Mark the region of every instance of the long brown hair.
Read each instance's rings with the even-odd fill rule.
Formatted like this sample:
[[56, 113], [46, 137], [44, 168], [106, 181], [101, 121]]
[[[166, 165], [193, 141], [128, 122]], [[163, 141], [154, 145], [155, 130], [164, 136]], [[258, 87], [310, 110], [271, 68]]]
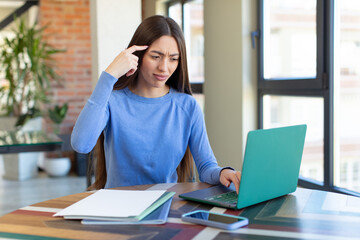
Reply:
[[[169, 86], [180, 92], [192, 95], [188, 74], [185, 42], [182, 31], [177, 23], [171, 18], [157, 15], [147, 18], [139, 25], [132, 38], [128, 46], [129, 47], [136, 45], [145, 45], [149, 46], [158, 39], [163, 36], [172, 36], [176, 41], [180, 52], [179, 63], [178, 67], [166, 83]], [[94, 149], [96, 158], [95, 181], [88, 189], [91, 190], [104, 188], [106, 183], [107, 176], [104, 149], [104, 136], [103, 132], [100, 136]], [[184, 156], [177, 169], [178, 182], [182, 182], [192, 180], [194, 175], [194, 168], [193, 159], [189, 148], [188, 146]], [[124, 76], [120, 77], [113, 87], [114, 90], [119, 90], [127, 87], [136, 85], [138, 74], [138, 70], [134, 74], [128, 77]], [[142, 61], [145, 51], [139, 51], [132, 53], [139, 58], [138, 65], [138, 69], [141, 67]]]

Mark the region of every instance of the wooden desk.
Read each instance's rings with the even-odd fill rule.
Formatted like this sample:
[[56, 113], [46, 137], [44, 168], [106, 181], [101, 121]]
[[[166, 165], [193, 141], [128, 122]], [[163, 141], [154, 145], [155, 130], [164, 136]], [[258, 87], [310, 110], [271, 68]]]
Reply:
[[[82, 225], [78, 220], [68, 220], [50, 217], [57, 211], [91, 194], [89, 192], [76, 194], [42, 202], [17, 210], [0, 218], [0, 238], [35, 239], [127, 239], [131, 238], [136, 239], [241, 239], [330, 239], [360, 239], [360, 198], [326, 192], [299, 188], [295, 193], [237, 211], [224, 209], [185, 201], [178, 198], [178, 194], [185, 192], [208, 187], [208, 184], [200, 183], [183, 183], [179, 184], [168, 184], [146, 185], [122, 188], [118, 189], [165, 189], [178, 192], [174, 197], [167, 225], [129, 225], [125, 226], [115, 225], [100, 225], [96, 226]], [[182, 214], [196, 209], [203, 209], [248, 217], [250, 223], [247, 227], [231, 231], [227, 231], [203, 226], [183, 223], [180, 218]]]

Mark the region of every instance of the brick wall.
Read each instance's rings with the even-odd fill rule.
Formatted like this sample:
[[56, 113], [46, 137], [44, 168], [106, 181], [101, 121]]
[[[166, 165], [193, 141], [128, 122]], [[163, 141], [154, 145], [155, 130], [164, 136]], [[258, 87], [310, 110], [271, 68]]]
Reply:
[[[56, 58], [57, 67], [57, 71], [60, 75], [62, 79], [62, 85], [53, 83], [53, 88], [50, 94], [53, 97], [54, 103], [62, 104], [67, 102], [69, 106], [68, 114], [61, 126], [61, 133], [71, 133], [77, 117], [91, 93], [92, 89], [91, 76], [91, 50], [90, 27], [90, 13], [89, 0], [40, 0], [39, 8], [39, 21], [41, 25], [50, 24], [45, 33], [51, 35], [46, 37], [47, 41], [52, 45], [58, 48], [67, 50], [66, 52], [57, 54]], [[47, 120], [45, 128], [49, 131], [52, 129], [51, 121]]]

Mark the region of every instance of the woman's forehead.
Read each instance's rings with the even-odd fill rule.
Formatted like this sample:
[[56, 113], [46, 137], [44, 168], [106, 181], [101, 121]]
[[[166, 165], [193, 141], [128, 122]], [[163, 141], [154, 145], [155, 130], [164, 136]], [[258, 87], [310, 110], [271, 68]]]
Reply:
[[164, 54], [174, 55], [175, 54], [180, 54], [179, 48], [177, 43], [174, 37], [170, 36], [162, 36], [156, 40], [150, 45], [148, 50], [149, 52], [154, 51], [160, 52]]

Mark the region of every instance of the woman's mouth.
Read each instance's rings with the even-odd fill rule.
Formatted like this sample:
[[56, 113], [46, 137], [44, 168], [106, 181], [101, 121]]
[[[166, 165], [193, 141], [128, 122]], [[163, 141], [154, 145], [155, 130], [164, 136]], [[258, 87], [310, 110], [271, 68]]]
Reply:
[[163, 81], [167, 80], [168, 76], [167, 75], [155, 74], [154, 73], [155, 78], [160, 81]]

